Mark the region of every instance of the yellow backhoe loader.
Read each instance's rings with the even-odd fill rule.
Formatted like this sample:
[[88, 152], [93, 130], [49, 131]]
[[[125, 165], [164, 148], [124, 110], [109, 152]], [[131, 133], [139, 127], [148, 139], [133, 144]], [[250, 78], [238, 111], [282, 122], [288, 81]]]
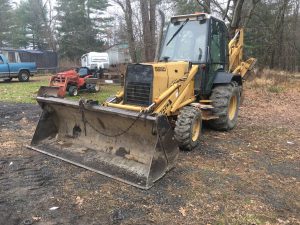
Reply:
[[217, 130], [230, 130], [236, 126], [244, 75], [253, 68], [256, 60], [251, 58], [243, 62], [243, 29], [237, 29], [235, 35], [229, 42], [227, 29], [224, 22], [208, 14], [199, 13], [197, 14], [176, 16], [172, 17], [162, 44], [159, 60], [155, 62], [132, 64], [128, 65], [123, 91], [117, 94], [100, 105], [92, 101], [81, 100], [78, 102], [41, 95], [36, 98], [43, 111], [29, 148], [63, 160], [76, 165], [144, 189], [148, 189], [169, 170], [174, 166], [180, 149], [189, 151], [197, 147], [202, 134], [202, 121], [206, 120], [208, 125]]

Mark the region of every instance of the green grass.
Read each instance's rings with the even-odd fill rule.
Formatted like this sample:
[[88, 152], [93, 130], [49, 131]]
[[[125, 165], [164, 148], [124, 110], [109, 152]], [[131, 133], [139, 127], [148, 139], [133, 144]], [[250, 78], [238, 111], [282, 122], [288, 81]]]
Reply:
[[[0, 81], [0, 101], [4, 102], [25, 103], [36, 103], [35, 99], [40, 86], [45, 85], [47, 86], [49, 82], [49, 76], [33, 76], [29, 82], [21, 82], [14, 80], [11, 82], [7, 83]], [[67, 99], [78, 101], [81, 98], [91, 99], [96, 100], [100, 103], [104, 101], [109, 97], [117, 93], [122, 87], [114, 85], [110, 85], [108, 86], [102, 86], [100, 92], [97, 93], [79, 92], [79, 95], [75, 97], [71, 97], [67, 95], [66, 96]]]
[[276, 94], [283, 92], [284, 90], [284, 88], [280, 86], [278, 86], [272, 85], [274, 86], [270, 86], [268, 89], [268, 91], [274, 93], [278, 93]]
[[81, 98], [96, 100], [100, 101], [99, 102], [99, 103], [103, 102], [109, 97], [116, 94], [117, 92], [121, 90], [121, 86], [113, 85], [107, 85], [105, 86], [101, 86], [100, 92], [96, 93], [81, 92], [80, 91], [78, 96], [73, 96], [73, 97], [66, 95], [66, 98], [72, 100], [78, 100]]

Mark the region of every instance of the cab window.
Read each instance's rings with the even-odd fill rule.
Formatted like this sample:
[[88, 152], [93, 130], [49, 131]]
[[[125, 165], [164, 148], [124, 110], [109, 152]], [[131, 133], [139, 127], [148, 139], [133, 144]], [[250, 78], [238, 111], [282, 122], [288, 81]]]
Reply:
[[214, 19], [212, 20], [211, 33], [211, 57], [212, 63], [217, 64], [225, 64], [226, 62], [226, 48], [227, 50], [226, 44], [227, 40], [226, 39], [227, 34], [224, 23], [221, 22]]
[[[197, 20], [193, 21], [188, 21], [185, 25], [183, 21], [170, 24], [168, 28], [161, 54], [160, 61], [167, 57], [171, 61], [188, 61], [196, 63], [202, 62], [206, 62], [206, 50], [207, 42], [208, 26], [206, 22], [201, 23]], [[184, 25], [177, 35], [171, 40], [172, 37], [178, 30], [182, 25]]]

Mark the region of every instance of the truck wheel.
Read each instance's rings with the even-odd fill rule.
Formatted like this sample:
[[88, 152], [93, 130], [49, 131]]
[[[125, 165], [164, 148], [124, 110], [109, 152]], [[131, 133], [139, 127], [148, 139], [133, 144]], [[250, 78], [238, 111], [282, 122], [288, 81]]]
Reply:
[[177, 118], [175, 129], [175, 138], [179, 143], [179, 148], [182, 150], [186, 151], [190, 151], [197, 147], [199, 145], [200, 137], [201, 137], [202, 123], [201, 111], [198, 109], [194, 107], [190, 106], [184, 106], [180, 111], [180, 113]]
[[208, 125], [212, 128], [216, 130], [220, 130], [225, 131], [232, 129], [236, 126], [238, 116], [238, 112], [240, 103], [240, 89], [236, 81], [226, 85], [220, 85], [213, 88], [212, 93], [209, 100], [212, 100], [212, 106], [214, 107], [212, 110], [213, 114], [220, 117], [217, 119], [209, 120]]
[[70, 86], [68, 90], [69, 95], [72, 96], [77, 96], [78, 94], [78, 90], [76, 86]]
[[18, 78], [20, 82], [28, 82], [29, 81], [30, 73], [27, 71], [23, 70], [19, 72]]

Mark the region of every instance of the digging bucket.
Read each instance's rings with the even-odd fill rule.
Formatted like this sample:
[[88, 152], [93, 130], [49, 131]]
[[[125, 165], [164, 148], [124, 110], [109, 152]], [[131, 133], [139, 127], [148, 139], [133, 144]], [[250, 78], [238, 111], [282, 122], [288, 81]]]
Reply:
[[63, 86], [59, 87], [61, 86], [41, 86], [38, 91], [37, 96], [48, 97], [59, 97], [63, 98], [65, 94], [64, 88]]
[[177, 144], [173, 137], [173, 130], [166, 116], [145, 116], [140, 113], [102, 106], [86, 104], [82, 107], [80, 103], [68, 100], [49, 97], [38, 97], [37, 100], [43, 110], [30, 146], [28, 148], [41, 152], [98, 173], [132, 185], [144, 189], [148, 189], [169, 170], [173, 167], [178, 155], [178, 149]]

